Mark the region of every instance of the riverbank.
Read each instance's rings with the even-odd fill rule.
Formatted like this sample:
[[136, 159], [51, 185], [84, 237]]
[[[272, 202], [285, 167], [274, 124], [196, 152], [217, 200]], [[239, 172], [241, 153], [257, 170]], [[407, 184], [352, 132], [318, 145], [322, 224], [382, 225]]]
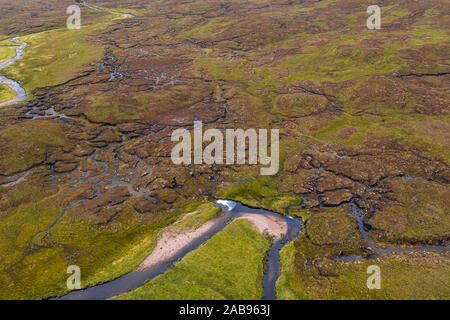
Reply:
[[[0, 101], [0, 107], [2, 107], [18, 103], [26, 99], [27, 96], [24, 88], [21, 87], [19, 83], [12, 79], [0, 75], [0, 84], [5, 85], [15, 92], [15, 96], [5, 101]], [[7, 60], [0, 62], [0, 70], [4, 69], [21, 58], [24, 50], [27, 45], [27, 43], [23, 41], [16, 37], [9, 39], [11, 43], [15, 43], [20, 45], [15, 45], [10, 47], [15, 47], [16, 52], [15, 56]]]
[[136, 299], [150, 300], [169, 299], [219, 300], [226, 299], [237, 300], [246, 299], [261, 299], [263, 295], [263, 278], [265, 254], [271, 245], [271, 241], [259, 233], [247, 219], [236, 219], [221, 231], [197, 249], [188, 254], [170, 270], [147, 282], [142, 286], [130, 292], [114, 297], [119, 300]]

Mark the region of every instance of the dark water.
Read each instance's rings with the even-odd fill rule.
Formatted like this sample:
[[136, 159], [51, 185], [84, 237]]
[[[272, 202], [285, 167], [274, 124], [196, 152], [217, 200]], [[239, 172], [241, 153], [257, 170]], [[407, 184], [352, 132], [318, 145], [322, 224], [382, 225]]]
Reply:
[[266, 271], [263, 278], [264, 292], [264, 299], [276, 299], [276, 290], [275, 285], [280, 275], [281, 271], [279, 259], [279, 252], [283, 246], [297, 237], [300, 233], [302, 225], [299, 220], [272, 212], [260, 209], [250, 208], [241, 204], [230, 201], [219, 201], [218, 205], [224, 209], [225, 214], [216, 219], [214, 226], [203, 236], [193, 241], [178, 252], [170, 259], [151, 267], [141, 271], [134, 271], [121, 277], [106, 283], [89, 288], [72, 292], [62, 297], [55, 299], [62, 300], [103, 300], [132, 290], [141, 286], [148, 280], [152, 279], [173, 267], [176, 262], [181, 259], [188, 253], [196, 249], [216, 234], [224, 229], [230, 222], [246, 213], [251, 213], [275, 216], [281, 218], [288, 223], [288, 232], [286, 236], [274, 243], [270, 250], [267, 258]]

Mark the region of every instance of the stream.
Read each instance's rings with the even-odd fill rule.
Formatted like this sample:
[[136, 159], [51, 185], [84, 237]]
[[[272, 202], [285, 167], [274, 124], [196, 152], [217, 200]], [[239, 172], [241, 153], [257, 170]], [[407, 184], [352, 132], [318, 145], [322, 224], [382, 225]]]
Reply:
[[[5, 85], [12, 89], [16, 94], [16, 96], [9, 100], [4, 102], [0, 103], [0, 107], [10, 105], [24, 100], [27, 96], [25, 90], [21, 87], [19, 83], [12, 79], [2, 76], [0, 76], [0, 83]], [[21, 45], [15, 46], [16, 50], [16, 55], [12, 58], [6, 61], [0, 62], [0, 71], [16, 61], [23, 55], [24, 50], [27, 45], [27, 43], [21, 40], [17, 37], [9, 39], [9, 40], [14, 43], [20, 44]]]

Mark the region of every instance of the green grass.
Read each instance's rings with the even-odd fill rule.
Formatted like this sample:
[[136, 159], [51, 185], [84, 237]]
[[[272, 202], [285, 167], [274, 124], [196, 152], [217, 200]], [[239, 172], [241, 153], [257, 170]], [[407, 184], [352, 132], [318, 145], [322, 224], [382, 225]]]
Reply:
[[[0, 40], [0, 46], [17, 46], [18, 44], [8, 39], [3, 39], [5, 40]], [[2, 38], [2, 36], [0, 33], [0, 38]]]
[[8, 47], [0, 46], [0, 62], [11, 59], [12, 58], [16, 55], [16, 52], [15, 47]]
[[[80, 186], [78, 190], [73, 187], [57, 187], [53, 185], [46, 185], [41, 181], [28, 178], [28, 183], [22, 183], [10, 191], [0, 202], [0, 235], [0, 253], [2, 257], [2, 263], [0, 267], [0, 299], [23, 298], [40, 298], [44, 297], [55, 276], [60, 278], [65, 277], [63, 267], [59, 268], [60, 264], [65, 264], [64, 255], [60, 258], [54, 257], [61, 255], [61, 248], [46, 249], [34, 255], [26, 254], [32, 236], [38, 232], [47, 228], [59, 215], [63, 207], [67, 205], [81, 194], [87, 190]], [[42, 277], [43, 273], [47, 275]]]
[[196, 38], [209, 37], [217, 31], [222, 27], [225, 27], [234, 22], [231, 19], [231, 21], [221, 18], [215, 18], [217, 19], [212, 19], [205, 24], [191, 29], [191, 30], [185, 32], [177, 36], [177, 38], [185, 38], [194, 37]]
[[263, 295], [262, 281], [265, 255], [270, 246], [270, 241], [254, 230], [248, 221], [238, 220], [233, 222], [222, 231], [196, 250], [187, 255], [171, 269], [137, 289], [125, 294], [119, 295], [114, 299], [191, 299], [195, 300], [204, 299], [261, 299]]
[[[29, 244], [32, 237], [37, 233], [49, 227], [60, 214], [63, 208], [77, 200], [92, 195], [93, 189], [90, 183], [82, 183], [77, 186], [49, 184], [44, 174], [40, 178], [33, 176], [27, 177], [27, 183], [22, 183], [10, 189], [1, 189], [0, 206], [0, 253], [3, 258], [0, 267], [0, 299], [38, 299], [63, 295], [69, 292], [66, 286], [67, 270], [68, 265], [79, 265], [82, 273], [82, 287], [93, 286], [116, 278], [135, 269], [153, 250], [159, 232], [176, 221], [179, 216], [172, 211], [161, 211], [147, 215], [137, 214], [130, 201], [114, 208], [104, 208], [95, 214], [83, 210], [83, 203], [68, 211], [65, 215], [52, 229], [50, 233], [45, 233], [36, 238], [33, 243], [42, 247], [38, 250], [30, 251]], [[217, 211], [213, 203], [204, 201], [194, 202], [180, 203], [180, 207], [184, 207], [183, 211], [189, 213], [191, 209], [205, 210], [192, 221], [194, 226], [198, 223], [212, 217]]]
[[[88, 40], [92, 36], [102, 31], [109, 25], [127, 16], [125, 14], [117, 12], [110, 12], [110, 14], [96, 16], [92, 19], [85, 19], [81, 29], [77, 30], [70, 30], [65, 27], [58, 29], [54, 29], [38, 32], [23, 36], [20, 39], [28, 43], [23, 55], [19, 60], [1, 71], [2, 75], [14, 79], [21, 84], [28, 94], [27, 100], [34, 99], [34, 89], [49, 86], [53, 86], [70, 80], [80, 75], [80, 73], [90, 70], [89, 65], [100, 62], [104, 54], [104, 48]], [[11, 55], [11, 53], [2, 53], [5, 49], [0, 47], [0, 62], [2, 59], [2, 55]], [[1, 43], [9, 44], [9, 40], [5, 40]]]
[[[381, 102], [378, 106], [389, 115], [384, 116], [382, 121], [369, 116], [365, 117], [355, 117], [345, 114], [333, 121], [331, 121], [325, 126], [315, 131], [310, 133], [310, 135], [323, 141], [331, 142], [340, 144], [357, 146], [366, 144], [368, 140], [381, 139], [396, 139], [403, 144], [417, 148], [434, 157], [450, 159], [450, 153], [443, 140], [435, 137], [440, 134], [435, 127], [430, 128], [429, 122], [438, 121], [443, 123], [441, 130], [445, 130], [444, 122], [448, 121], [447, 116], [435, 117], [416, 115], [406, 115], [401, 111]], [[349, 128], [355, 130], [354, 134], [344, 138], [340, 137], [340, 133]]]
[[128, 203], [120, 207], [120, 212], [113, 221], [106, 223], [109, 217], [117, 212], [110, 209], [104, 209], [100, 215], [82, 215], [76, 208], [66, 214], [62, 220], [47, 234], [42, 234], [33, 242], [44, 247], [35, 251], [28, 251], [29, 242], [34, 234], [49, 227], [58, 216], [63, 208], [87, 191], [79, 186], [75, 188], [71, 186], [42, 191], [38, 188], [19, 191], [24, 203], [10, 211], [1, 221], [1, 237], [0, 254], [4, 257], [0, 271], [0, 299], [38, 299], [63, 295], [69, 292], [66, 286], [67, 270], [68, 265], [77, 265], [81, 267], [83, 287], [91, 286], [111, 280], [135, 269], [151, 252], [156, 242], [156, 236], [160, 229], [174, 220], [169, 212], [162, 212], [148, 216], [143, 216], [136, 213]]
[[33, 166], [41, 163], [45, 158], [47, 150], [51, 147], [63, 146], [66, 141], [65, 137], [58, 123], [44, 120], [36, 120], [20, 124], [10, 126], [0, 132], [0, 151], [0, 172], [6, 175], [26, 170]]
[[[286, 48], [294, 48], [300, 44], [292, 39], [301, 39], [303, 44], [301, 54], [290, 56], [264, 68], [271, 74], [283, 72], [289, 76], [280, 79], [287, 84], [300, 80], [304, 80], [320, 82], [326, 81], [335, 82], [340, 82], [369, 75], [383, 74], [412, 69], [418, 73], [422, 72], [431, 73], [446, 70], [443, 63], [432, 65], [410, 65], [411, 57], [405, 47], [420, 52], [423, 48], [430, 47], [430, 51], [436, 51], [440, 48], [445, 48], [445, 38], [449, 36], [446, 30], [437, 28], [431, 29], [427, 26], [420, 25], [408, 33], [406, 39], [401, 39], [405, 31], [378, 31], [376, 35], [366, 29], [357, 34], [351, 34], [343, 35], [334, 31], [318, 35], [304, 34], [298, 34], [287, 40], [282, 40], [278, 43], [268, 45], [266, 49], [281, 45]], [[375, 39], [379, 42], [378, 46], [364, 44], [364, 41], [374, 41]], [[346, 51], [351, 48], [350, 52]]]
[[224, 62], [220, 60], [213, 58], [209, 56], [202, 56], [197, 58], [195, 62], [195, 66], [199, 75], [207, 72], [212, 75], [215, 79], [220, 80], [234, 82], [247, 82], [246, 76], [243, 74], [241, 66], [239, 62]]

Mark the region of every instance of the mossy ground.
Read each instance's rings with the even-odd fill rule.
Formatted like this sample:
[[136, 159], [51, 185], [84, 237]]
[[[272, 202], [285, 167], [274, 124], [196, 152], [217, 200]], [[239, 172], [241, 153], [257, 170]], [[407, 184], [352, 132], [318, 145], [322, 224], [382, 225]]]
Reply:
[[[91, 67], [93, 63], [99, 63], [104, 55], [104, 49], [92, 42], [89, 42], [89, 38], [111, 24], [124, 16], [120, 13], [105, 13], [100, 11], [95, 13], [89, 12], [82, 12], [83, 16], [82, 25], [80, 29], [70, 30], [64, 24], [57, 28], [45, 30], [36, 30], [32, 33], [19, 38], [28, 44], [21, 59], [1, 71], [2, 75], [17, 80], [28, 94], [27, 100], [34, 98], [35, 89], [54, 86], [71, 80], [87, 72], [92, 71]], [[12, 53], [10, 47], [0, 47], [0, 62], [3, 56], [10, 56]]]
[[[14, 79], [29, 93], [28, 99], [33, 98], [33, 91], [38, 88], [51, 86], [65, 82], [81, 74], [81, 72], [86, 71], [86, 66], [90, 63], [100, 61], [104, 53], [102, 48], [94, 45], [86, 44], [87, 30], [79, 29], [83, 31], [71, 30], [56, 30], [25, 36], [20, 39], [28, 43], [22, 58], [1, 71], [6, 77]], [[52, 43], [51, 47], [45, 44]], [[88, 29], [92, 32], [92, 28], [86, 27]]]
[[0, 103], [7, 101], [8, 101], [16, 96], [16, 95], [15, 91], [10, 88], [9, 86], [2, 84], [0, 84]]
[[260, 179], [262, 180], [257, 180], [246, 183], [228, 184], [223, 186], [218, 192], [216, 196], [219, 198], [233, 200], [237, 201], [249, 206], [257, 208], [262, 208], [284, 214], [288, 213], [290, 207], [298, 206], [302, 204], [302, 199], [299, 197], [294, 195], [284, 194], [278, 191], [271, 181], [269, 185], [264, 184], [264, 180], [268, 183], [269, 179]]
[[391, 182], [396, 195], [397, 203], [386, 206], [381, 210], [377, 212], [367, 221], [371, 228], [370, 235], [379, 242], [400, 243], [406, 244], [413, 243], [438, 243], [442, 240], [446, 241], [450, 234], [448, 226], [450, 225], [449, 201], [450, 197], [450, 191], [430, 182], [418, 181], [409, 181], [400, 179], [396, 179]]

